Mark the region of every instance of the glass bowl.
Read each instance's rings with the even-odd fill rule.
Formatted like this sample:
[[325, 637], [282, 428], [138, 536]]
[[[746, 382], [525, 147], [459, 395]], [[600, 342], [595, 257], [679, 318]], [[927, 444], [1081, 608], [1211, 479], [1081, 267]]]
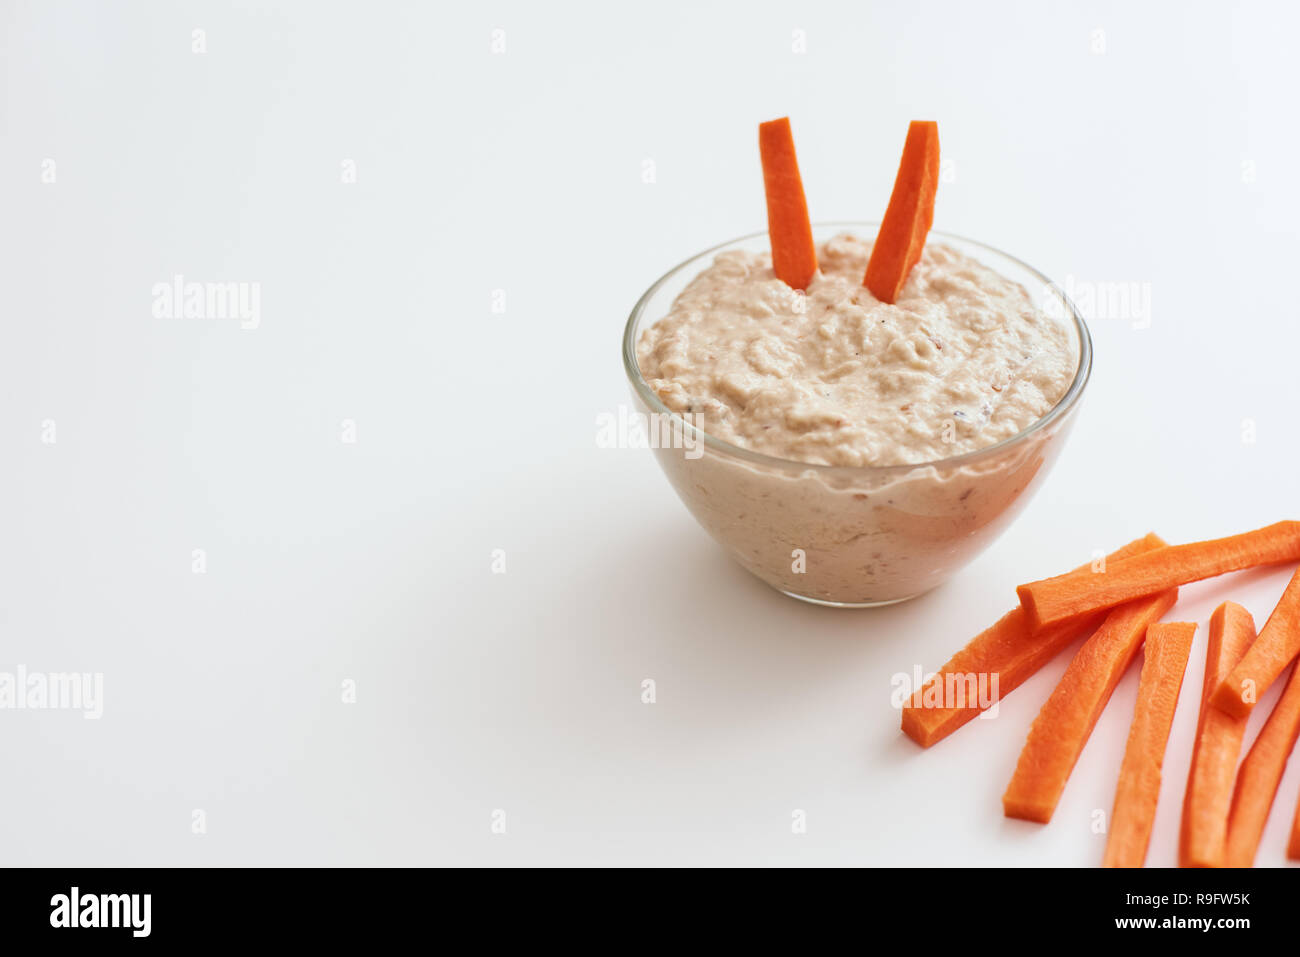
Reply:
[[[901, 602], [938, 586], [988, 547], [1020, 512], [1046, 476], [1065, 443], [1092, 369], [1091, 338], [1084, 320], [1058, 286], [1020, 260], [978, 242], [932, 230], [930, 235], [1022, 285], [1039, 308], [1072, 330], [1079, 360], [1074, 377], [1065, 394], [1048, 413], [1013, 437], [973, 452], [924, 463], [877, 467], [828, 466], [781, 459], [723, 442], [667, 408], [642, 377], [635, 350], [642, 327], [667, 315], [677, 294], [720, 253], [728, 250], [768, 251], [766, 231], [739, 238], [696, 254], [656, 281], [634, 306], [623, 336], [623, 360], [636, 408], [651, 425], [651, 445], [664, 474], [697, 521], [742, 566], [775, 589], [801, 600], [839, 607], [868, 607]], [[879, 224], [864, 221], [815, 224], [814, 236], [819, 243], [843, 231], [874, 238]]]

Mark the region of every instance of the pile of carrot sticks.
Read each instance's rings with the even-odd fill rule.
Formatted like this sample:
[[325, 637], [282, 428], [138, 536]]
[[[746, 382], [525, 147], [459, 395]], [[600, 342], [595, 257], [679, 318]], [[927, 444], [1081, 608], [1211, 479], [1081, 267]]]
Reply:
[[[1286, 521], [1218, 540], [1170, 546], [1153, 534], [1132, 542], [1096, 563], [1018, 587], [1020, 604], [971, 641], [919, 689], [902, 709], [902, 731], [924, 748], [944, 739], [996, 702], [964, 694], [966, 675], [998, 675], [998, 695], [1003, 698], [1075, 640], [1086, 637], [1033, 723], [1002, 803], [1007, 817], [1049, 823], [1082, 750], [1119, 681], [1142, 652], [1138, 698], [1118, 779], [1103, 865], [1136, 868], [1144, 864], [1155, 817], [1165, 751], [1195, 633], [1195, 623], [1162, 621], [1176, 605], [1180, 586], [1231, 572], [1262, 566], [1300, 563], [1300, 522]], [[1182, 810], [1178, 860], [1183, 867], [1251, 866], [1300, 729], [1300, 621], [1300, 572], [1298, 568], [1260, 631], [1248, 610], [1228, 600], [1215, 609], [1209, 623], [1207, 656], [1196, 737]], [[1239, 765], [1248, 716], [1265, 692], [1290, 669], [1292, 673], [1265, 724]], [[1300, 805], [1289, 837], [1288, 856], [1300, 860]]]

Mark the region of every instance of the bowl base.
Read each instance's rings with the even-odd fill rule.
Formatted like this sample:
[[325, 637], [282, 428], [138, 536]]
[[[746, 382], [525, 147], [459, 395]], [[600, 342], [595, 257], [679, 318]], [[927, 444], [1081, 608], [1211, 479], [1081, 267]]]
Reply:
[[841, 602], [811, 597], [782, 589], [776, 589], [785, 595], [806, 603], [827, 607], [853, 609], [862, 609], [883, 607], [897, 604], [908, 601], [924, 593], [920, 592], [902, 597], [875, 601], [853, 602]]

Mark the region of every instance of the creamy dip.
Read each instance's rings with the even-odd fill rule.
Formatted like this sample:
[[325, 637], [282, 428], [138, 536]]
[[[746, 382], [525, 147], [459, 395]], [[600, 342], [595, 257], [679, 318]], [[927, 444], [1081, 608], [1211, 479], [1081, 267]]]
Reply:
[[774, 277], [769, 254], [734, 250], [721, 253], [676, 299], [669, 314], [643, 332], [637, 347], [642, 376], [672, 411], [696, 413], [692, 421], [706, 432], [733, 445], [798, 462], [847, 466], [881, 466], [932, 462], [992, 445], [1020, 432], [1047, 413], [1066, 393], [1078, 366], [1077, 345], [1070, 330], [1038, 309], [1024, 288], [956, 249], [930, 242], [895, 305], [879, 302], [862, 283], [871, 244], [845, 233], [824, 242], [819, 249], [820, 272], [802, 295]]

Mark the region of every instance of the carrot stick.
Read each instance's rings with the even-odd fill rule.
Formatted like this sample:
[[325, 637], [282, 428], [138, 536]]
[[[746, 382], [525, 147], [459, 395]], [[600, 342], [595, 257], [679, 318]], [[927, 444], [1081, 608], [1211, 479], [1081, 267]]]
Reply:
[[1144, 661], [1141, 672], [1136, 707], [1120, 772], [1103, 867], [1142, 867], [1145, 861], [1159, 797], [1162, 766], [1170, 730], [1177, 706], [1196, 625], [1181, 622], [1149, 625], [1144, 644]]
[[1287, 853], [1289, 858], [1293, 860], [1300, 860], [1300, 802], [1298, 802], [1295, 816], [1293, 822]]
[[1300, 735], [1300, 668], [1294, 668], [1286, 687], [1238, 771], [1227, 832], [1225, 864], [1231, 867], [1251, 867], [1288, 760]]
[[1213, 693], [1212, 702], [1214, 706], [1232, 715], [1243, 717], [1249, 714], [1258, 700], [1300, 652], [1300, 569], [1297, 569], [1257, 639]]
[[[996, 701], [1004, 698], [1075, 640], [1094, 629], [1106, 617], [1103, 611], [1066, 621], [1037, 633], [1031, 630], [1023, 609], [1017, 606], [961, 649], [928, 681], [916, 692], [902, 710], [901, 728], [904, 733], [922, 747], [930, 747], [973, 719], [993, 703], [968, 693], [970, 676], [975, 676], [977, 690], [980, 676], [986, 676], [986, 685], [996, 676]], [[1153, 533], [1120, 548], [1106, 557], [1107, 563], [1164, 546], [1165, 542]], [[1083, 565], [1075, 571], [1086, 574], [1091, 566]], [[956, 696], [948, 694], [947, 688], [955, 689]]]
[[1263, 565], [1300, 561], [1300, 521], [1284, 521], [1253, 531], [1220, 539], [1167, 547], [1113, 563], [1104, 575], [1086, 576], [1067, 574], [1018, 586], [1017, 592], [1034, 628], [1041, 628], [1061, 620], [1232, 571]]
[[815, 245], [788, 116], [759, 124], [759, 144], [763, 171], [773, 268], [777, 277], [794, 289], [805, 290], [818, 269]]
[[927, 235], [932, 224], [939, 174], [939, 146], [937, 122], [913, 121], [910, 125], [890, 201], [873, 247], [863, 283], [879, 301], [895, 304], [910, 271], [922, 255]]
[[1232, 796], [1233, 781], [1246, 724], [1245, 719], [1228, 715], [1211, 705], [1211, 698], [1224, 676], [1232, 670], [1256, 637], [1254, 619], [1244, 607], [1232, 602], [1223, 602], [1210, 618], [1209, 636], [1197, 731], [1183, 805], [1179, 851], [1180, 867], [1223, 867], [1228, 817]]
[[1078, 650], [1060, 681], [1034, 721], [1010, 783], [1003, 797], [1005, 816], [1043, 823], [1049, 822], [1073, 768], [1111, 694], [1142, 643], [1147, 627], [1171, 608], [1177, 598], [1177, 588], [1113, 609], [1099, 628]]

